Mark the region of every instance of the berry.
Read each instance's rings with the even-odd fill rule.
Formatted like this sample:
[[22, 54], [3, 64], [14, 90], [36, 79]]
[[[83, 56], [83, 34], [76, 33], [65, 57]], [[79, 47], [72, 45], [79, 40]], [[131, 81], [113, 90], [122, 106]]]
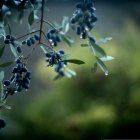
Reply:
[[34, 37], [38, 42], [39, 38], [39, 35], [34, 35]]
[[90, 40], [95, 43], [96, 42], [95, 38], [91, 37], [89, 37]]
[[54, 34], [56, 31], [56, 29], [53, 29], [49, 31], [51, 32], [49, 33]]
[[9, 86], [11, 82], [9, 80], [5, 80], [4, 82], [4, 86]]
[[77, 35], [80, 35], [81, 33], [81, 28], [82, 27], [78, 26], [76, 31]]
[[83, 6], [83, 3], [77, 3], [76, 6], [76, 8], [80, 8], [80, 10]]
[[26, 43], [25, 39], [23, 42], [22, 40], [22, 45], [25, 45]]
[[27, 46], [29, 46], [29, 48], [32, 44], [30, 39], [28, 39], [27, 42]]
[[35, 40], [32, 36], [30, 39], [32, 45], [35, 44]]
[[22, 53], [21, 47], [19, 45], [16, 49], [18, 53]]
[[59, 50], [60, 55], [61, 54], [65, 54], [66, 53], [62, 50]]
[[6, 44], [10, 44], [10, 41], [7, 39], [5, 39], [4, 43]]
[[0, 119], [0, 128], [4, 128], [6, 125], [5, 121], [2, 119]]
[[44, 54], [46, 55], [46, 57], [50, 58], [51, 56], [51, 54], [49, 53]]
[[10, 35], [6, 35], [6, 39], [10, 39], [12, 37]]
[[61, 40], [59, 36], [56, 36], [56, 41], [58, 42], [62, 41]]

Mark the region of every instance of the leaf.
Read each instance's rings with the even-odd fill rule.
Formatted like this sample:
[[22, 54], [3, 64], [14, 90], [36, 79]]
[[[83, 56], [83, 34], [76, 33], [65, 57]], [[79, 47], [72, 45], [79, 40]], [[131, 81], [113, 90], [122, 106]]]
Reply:
[[98, 41], [95, 43], [98, 44], [98, 45], [107, 43], [107, 42], [112, 40], [112, 37], [107, 37], [106, 38], [102, 38]]
[[16, 59], [18, 57], [17, 52], [14, 46], [10, 44], [10, 48], [12, 52]]
[[10, 24], [7, 23], [9, 33], [11, 36], [11, 29]]
[[68, 17], [64, 17], [62, 22], [62, 26], [64, 34], [66, 34], [69, 30], [70, 27], [69, 22], [69, 18]]
[[62, 76], [58, 74], [58, 75], [55, 76], [53, 80], [57, 80], [61, 78], [62, 78]]
[[70, 59], [68, 60], [64, 60], [64, 62], [67, 62], [76, 64], [81, 65], [81, 64], [85, 64], [85, 62], [80, 60], [74, 59]]
[[90, 70], [95, 73], [96, 72], [98, 67], [97, 63], [96, 61], [92, 69]]
[[4, 71], [1, 71], [0, 74], [0, 82], [2, 82], [4, 78]]
[[0, 65], [1, 68], [7, 67], [13, 64], [13, 61], [9, 62], [8, 62], [1, 64]]
[[0, 49], [0, 58], [1, 58], [3, 54], [5, 49], [5, 45], [1, 48]]
[[4, 105], [5, 108], [9, 110], [11, 109], [11, 106], [7, 105]]
[[69, 72], [72, 76], [76, 76], [76, 72], [68, 68], [66, 69], [68, 73]]
[[34, 11], [31, 11], [28, 18], [28, 22], [30, 26], [33, 24], [34, 20]]
[[46, 55], [47, 51], [44, 46], [41, 45], [40, 47]]
[[108, 75], [108, 71], [106, 65], [102, 62], [104, 61], [100, 60], [97, 56], [96, 58], [98, 66], [102, 69], [102, 70], [105, 74], [107, 76]]
[[99, 54], [102, 56], [106, 56], [106, 54], [104, 50], [91, 39], [91, 37], [89, 37], [89, 41], [91, 45], [91, 47], [95, 55], [98, 53]]
[[63, 41], [68, 44], [69, 47], [71, 47], [73, 42], [74, 41], [67, 36], [63, 34], [60, 34]]
[[24, 9], [20, 10], [19, 14], [18, 19], [21, 25], [22, 21], [22, 20], [24, 16], [24, 10], [22, 10]]
[[89, 44], [81, 44], [81, 47], [89, 47]]
[[110, 61], [114, 59], [115, 58], [111, 56], [107, 56], [105, 57], [101, 57], [100, 60], [105, 61]]

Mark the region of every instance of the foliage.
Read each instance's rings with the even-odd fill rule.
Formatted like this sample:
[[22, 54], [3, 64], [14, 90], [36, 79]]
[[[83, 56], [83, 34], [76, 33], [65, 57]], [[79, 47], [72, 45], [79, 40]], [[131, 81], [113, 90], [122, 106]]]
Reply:
[[[0, 3], [1, 24], [0, 41], [1, 39], [0, 45], [1, 43], [0, 50], [0, 59], [4, 54], [5, 47], [9, 48], [14, 57], [14, 60], [8, 62], [0, 63], [0, 68], [4, 68], [9, 66], [15, 62], [16, 66], [13, 67], [11, 79], [3, 81], [4, 75], [2, 70], [1, 75], [1, 98], [2, 102], [6, 102], [5, 101], [9, 95], [12, 95], [18, 92], [27, 91], [30, 86], [31, 76], [31, 72], [28, 70], [27, 65], [34, 51], [38, 47], [43, 50], [44, 54], [45, 53], [47, 65], [48, 67], [52, 67], [57, 74], [54, 79], [58, 79], [65, 76], [69, 78], [76, 75], [76, 72], [68, 68], [69, 63], [73, 63], [79, 65], [86, 63], [84, 61], [73, 58], [71, 59], [67, 53], [63, 50], [56, 51], [56, 47], [60, 44], [61, 41], [64, 41], [68, 46], [72, 46], [73, 40], [68, 34], [71, 26], [73, 29], [80, 38], [86, 40], [85, 44], [81, 44], [91, 49], [96, 60], [95, 67], [99, 66], [107, 76], [108, 75], [108, 71], [106, 66], [104, 62], [108, 61], [113, 59], [113, 57], [107, 55], [105, 51], [100, 47], [99, 43], [105, 43], [113, 38], [108, 37], [101, 39], [98, 41], [92, 36], [90, 31], [93, 29], [98, 19], [95, 13], [95, 8], [92, 1], [88, 0], [84, 0], [83, 2], [76, 4], [76, 9], [73, 14], [72, 18], [64, 17], [62, 24], [52, 23], [45, 19], [44, 14], [45, 4], [45, 0], [40, 1], [38, 0], [13, 0], [9, 1], [3, 0]], [[16, 17], [17, 22], [22, 23], [25, 11], [29, 11], [28, 20], [29, 33], [17, 37], [13, 36], [9, 21], [9, 17], [13, 15], [12, 10], [16, 10], [18, 13], [18, 17]], [[36, 21], [40, 23], [39, 29], [34, 29], [33, 25]], [[30, 50], [28, 54], [24, 54], [23, 49], [24, 47], [28, 47], [31, 51]], [[47, 31], [43, 28], [45, 24], [51, 28]], [[45, 38], [46, 42], [42, 39]]]

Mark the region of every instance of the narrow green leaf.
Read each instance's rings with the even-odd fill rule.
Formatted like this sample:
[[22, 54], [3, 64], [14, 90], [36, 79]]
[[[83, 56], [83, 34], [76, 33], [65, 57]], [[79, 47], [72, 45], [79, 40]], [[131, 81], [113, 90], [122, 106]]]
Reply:
[[63, 32], [66, 33], [68, 32], [70, 27], [69, 22], [69, 18], [68, 17], [64, 17], [62, 23]]
[[2, 82], [4, 78], [4, 71], [1, 71], [0, 74], [0, 82]]
[[47, 51], [45, 47], [41, 45], [40, 47], [46, 55]]
[[11, 108], [12, 107], [8, 105], [4, 105], [4, 108], [10, 110]]
[[56, 75], [53, 80], [57, 80], [61, 78], [63, 77], [60, 75]]
[[18, 57], [17, 52], [14, 46], [10, 44], [10, 48], [12, 52], [16, 59]]
[[22, 20], [24, 16], [24, 10], [22, 10], [24, 9], [20, 10], [18, 18], [19, 22], [22, 23]]
[[13, 64], [13, 60], [12, 62], [8, 62], [1, 64], [0, 65], [1, 68], [7, 67]]
[[28, 22], [30, 26], [33, 24], [34, 20], [34, 11], [31, 11], [28, 18]]
[[3, 54], [5, 49], [5, 45], [1, 48], [0, 49], [0, 58], [1, 58]]
[[101, 57], [100, 60], [105, 61], [110, 61], [114, 59], [115, 58], [111, 56], [107, 56], [105, 57]]
[[9, 33], [11, 36], [11, 28], [9, 23], [7, 23]]
[[81, 44], [81, 47], [89, 47], [89, 44]]
[[95, 73], [96, 72], [98, 67], [97, 63], [96, 61], [92, 69], [90, 70]]
[[103, 61], [99, 59], [101, 58], [96, 57], [97, 63], [98, 65], [105, 74], [106, 75], [108, 75], [108, 71], [106, 66], [103, 62]]
[[68, 60], [64, 60], [64, 62], [67, 62], [76, 64], [81, 65], [81, 64], [85, 64], [85, 62], [80, 60], [74, 59], [70, 59]]
[[98, 44], [98, 45], [107, 43], [107, 42], [112, 40], [112, 37], [107, 37], [106, 38], [102, 38], [98, 41], [95, 43]]
[[89, 42], [95, 55], [100, 54], [102, 56], [106, 56], [106, 54], [104, 50], [97, 44], [93, 41], [91, 37], [89, 37]]

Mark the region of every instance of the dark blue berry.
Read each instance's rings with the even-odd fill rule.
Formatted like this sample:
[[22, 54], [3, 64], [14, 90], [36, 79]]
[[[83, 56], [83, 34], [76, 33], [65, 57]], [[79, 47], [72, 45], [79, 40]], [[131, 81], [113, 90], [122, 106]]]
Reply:
[[91, 22], [96, 22], [98, 19], [94, 13], [93, 13], [91, 18]]
[[55, 46], [56, 48], [57, 44], [56, 40], [53, 40], [53, 46]]
[[39, 35], [36, 35], [35, 33], [34, 37], [38, 42], [39, 39]]
[[11, 35], [6, 35], [6, 39], [10, 39], [11, 37]]
[[22, 87], [25, 89], [29, 89], [29, 84], [25, 83], [23, 83]]
[[89, 8], [93, 7], [93, 3], [92, 2], [88, 2], [86, 6], [87, 9], [91, 9]]
[[11, 82], [9, 80], [5, 80], [4, 83], [5, 86], [9, 86]]
[[31, 44], [35, 44], [35, 40], [32, 36], [30, 39], [31, 40]]
[[62, 40], [60, 38], [57, 34], [56, 39], [56, 41], [59, 42]]
[[60, 55], [61, 54], [65, 54], [66, 53], [62, 50], [59, 50]]
[[2, 119], [0, 119], [0, 128], [4, 128], [6, 125], [5, 121]]
[[17, 71], [18, 71], [16, 67], [14, 67], [12, 71], [13, 74], [17, 73]]
[[22, 41], [22, 45], [25, 45], [27, 43], [24, 39], [24, 41]]
[[30, 39], [28, 39], [27, 42], [27, 46], [31, 46], [32, 44]]
[[78, 17], [77, 16], [73, 16], [71, 19], [71, 23], [74, 24], [78, 21]]
[[18, 53], [22, 53], [21, 47], [19, 46], [18, 45], [16, 49]]
[[7, 39], [5, 39], [4, 43], [7, 44], [9, 44], [11, 42]]
[[50, 39], [51, 39], [51, 33], [49, 31], [47, 34], [47, 38]]
[[11, 36], [11, 42], [14, 42], [15, 41], [15, 37]]
[[51, 53], [46, 53], [46, 55], [45, 53], [46, 57], [50, 58], [51, 57]]
[[21, 92], [23, 88], [22, 85], [18, 85], [16, 89], [17, 92]]
[[81, 27], [79, 25], [76, 30], [77, 35], [80, 35], [81, 33]]
[[76, 4], [76, 8], [82, 9], [81, 8], [83, 7], [83, 3], [78, 3]]
[[86, 39], [87, 35], [86, 32], [83, 32], [82, 35], [82, 39]]
[[56, 29], [53, 29], [49, 31], [51, 32], [49, 33], [54, 34], [56, 31]]
[[22, 60], [18, 59], [16, 61], [17, 65], [19, 63], [21, 63], [21, 61]]

